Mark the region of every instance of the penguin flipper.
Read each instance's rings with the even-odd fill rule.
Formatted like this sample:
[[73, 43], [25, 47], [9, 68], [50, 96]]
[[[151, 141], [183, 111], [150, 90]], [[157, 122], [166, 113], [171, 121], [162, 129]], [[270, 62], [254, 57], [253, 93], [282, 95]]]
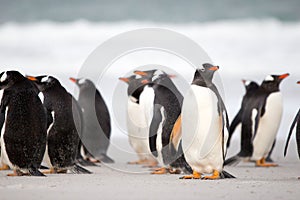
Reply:
[[72, 173], [77, 174], [92, 174], [92, 172], [82, 167], [77, 164], [75, 164], [70, 170]]
[[236, 155], [236, 156], [231, 157], [225, 160], [224, 162], [224, 166], [228, 165], [229, 166], [235, 166], [240, 163], [243, 159], [241, 156]]
[[29, 168], [29, 174], [33, 176], [44, 176], [45, 178], [45, 175], [36, 168]]
[[234, 118], [232, 122], [229, 127], [229, 135], [227, 143], [227, 149], [230, 145], [230, 141], [234, 132], [236, 128], [241, 122], [241, 109]]
[[224, 170], [220, 173], [220, 178], [222, 179], [233, 178], [237, 178]]
[[[287, 152], [287, 150], [291, 136], [291, 135], [296, 124], [299, 118], [300, 114], [300, 108], [290, 128], [289, 132], [285, 146], [284, 151], [284, 156], [286, 156]], [[296, 136], [298, 150], [299, 158], [300, 156], [299, 150], [300, 146], [299, 148], [300, 144], [300, 135], [299, 131], [297, 131]]]

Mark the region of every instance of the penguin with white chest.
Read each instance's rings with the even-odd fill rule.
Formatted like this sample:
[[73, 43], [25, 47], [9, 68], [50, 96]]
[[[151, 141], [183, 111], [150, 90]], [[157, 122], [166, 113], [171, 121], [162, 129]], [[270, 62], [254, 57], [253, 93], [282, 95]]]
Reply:
[[151, 82], [147, 83], [149, 87], [153, 88], [154, 94], [153, 109], [153, 113], [150, 125], [149, 134], [149, 141], [150, 149], [153, 155], [158, 161], [162, 168], [156, 169], [152, 174], [163, 174], [167, 172], [174, 173], [181, 173], [181, 169], [186, 172], [191, 172], [191, 168], [187, 163], [184, 157], [181, 144], [181, 131], [180, 127], [181, 123], [180, 112], [181, 114], [181, 108], [183, 97], [174, 84], [170, 78], [174, 77], [160, 70], [151, 70], [149, 71], [137, 71], [134, 73], [144, 76], [148, 77], [150, 73], [153, 75]]
[[129, 162], [129, 164], [141, 164], [149, 166], [156, 166], [157, 164], [156, 160], [152, 154], [150, 148], [148, 139], [149, 131], [149, 126], [147, 122], [146, 117], [144, 113], [144, 107], [143, 102], [140, 101], [140, 96], [144, 89], [147, 78], [137, 78], [135, 74], [129, 77], [122, 77], [118, 79], [128, 84], [127, 95], [128, 95], [127, 112], [127, 122], [128, 136], [129, 142], [139, 158], [139, 161]]
[[78, 103], [82, 110], [84, 123], [83, 128], [83, 134], [81, 138], [84, 145], [87, 149], [90, 155], [87, 155], [88, 159], [95, 162], [100, 161], [107, 163], [114, 163], [114, 161], [107, 155], [107, 151], [110, 143], [111, 131], [111, 124], [109, 111], [105, 102], [101, 94], [94, 84], [91, 80], [82, 78], [80, 79], [70, 78], [70, 80], [78, 86], [80, 91], [79, 92]]
[[47, 125], [46, 113], [42, 103], [38, 96], [38, 93], [35, 86], [21, 74], [16, 71], [7, 71], [0, 74], [0, 89], [4, 91], [1, 103], [1, 116], [3, 123], [1, 130], [1, 159], [2, 163], [7, 164], [10, 168], [14, 170], [14, 174], [9, 174], [9, 176], [20, 176], [24, 175], [41, 176], [45, 175], [38, 170], [42, 161], [46, 147]]
[[82, 124], [81, 111], [75, 99], [66, 90], [57, 79], [51, 76], [39, 76], [35, 77], [31, 76], [27, 76], [27, 78], [35, 83], [39, 90], [43, 93], [44, 99], [44, 105], [47, 111], [48, 115], [52, 116], [52, 118], [48, 124], [47, 137], [47, 146], [44, 158], [44, 162], [47, 163], [50, 168], [51, 169], [45, 173], [66, 173], [68, 169], [73, 173], [91, 173], [91, 172], [76, 164], [76, 159], [79, 141], [80, 140], [79, 136], [82, 130], [81, 128]]
[[257, 167], [274, 167], [278, 165], [271, 163], [266, 163], [266, 158], [270, 152], [274, 143], [279, 127], [281, 120], [283, 108], [282, 101], [282, 95], [279, 89], [280, 84], [282, 80], [289, 76], [289, 74], [283, 74], [281, 75], [271, 75], [267, 76], [253, 96], [251, 102], [248, 103], [248, 105], [243, 114], [242, 120], [241, 143], [241, 150], [237, 155], [230, 158], [225, 161], [225, 165], [233, 165], [237, 164], [242, 160], [248, 160], [255, 161]]
[[[182, 145], [185, 155], [186, 160], [193, 170], [193, 174], [181, 178], [184, 179], [207, 179], [234, 178], [233, 176], [223, 170], [223, 165], [226, 152], [226, 145], [228, 137], [228, 118], [226, 109], [223, 101], [216, 87], [212, 81], [215, 72], [220, 67], [205, 63], [207, 64], [203, 64], [203, 68], [196, 70], [191, 87], [184, 97], [181, 116], [182, 120]], [[205, 175], [206, 174], [213, 174], [211, 175]]]

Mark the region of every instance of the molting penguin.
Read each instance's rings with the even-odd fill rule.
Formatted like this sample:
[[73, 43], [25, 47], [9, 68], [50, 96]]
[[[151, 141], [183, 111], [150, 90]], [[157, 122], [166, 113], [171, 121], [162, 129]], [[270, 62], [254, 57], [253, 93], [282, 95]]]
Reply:
[[7, 71], [0, 74], [0, 89], [4, 91], [1, 103], [1, 119], [3, 123], [1, 129], [1, 159], [2, 163], [9, 165], [10, 168], [14, 170], [14, 174], [9, 174], [9, 176], [19, 176], [23, 175], [44, 176], [38, 169], [42, 161], [46, 146], [47, 126], [46, 112], [45, 111], [42, 103], [38, 96], [38, 93], [33, 84], [17, 71]]
[[81, 126], [82, 126], [81, 111], [75, 99], [66, 90], [57, 79], [51, 76], [36, 76], [38, 77], [27, 76], [28, 80], [34, 81], [38, 88], [43, 93], [44, 99], [44, 105], [47, 110], [48, 116], [53, 116], [48, 120], [47, 141], [47, 146], [43, 161], [48, 164], [50, 168], [50, 171], [45, 173], [66, 173], [68, 169], [73, 173], [92, 173], [81, 167], [75, 163], [76, 159], [79, 141], [80, 140], [79, 135], [82, 131]]
[[[182, 119], [182, 144], [185, 154], [186, 160], [193, 170], [193, 174], [181, 178], [184, 179], [199, 179], [201, 178], [206, 179], [233, 178], [233, 176], [223, 170], [223, 165], [226, 152], [226, 145], [228, 137], [228, 118], [226, 109], [223, 101], [216, 87], [212, 81], [215, 72], [220, 67], [209, 64], [203, 64], [203, 68], [196, 70], [191, 87], [184, 97], [181, 117]], [[210, 176], [201, 176], [205, 174], [213, 174]]]
[[113, 163], [114, 161], [107, 155], [107, 151], [109, 146], [111, 133], [111, 125], [109, 111], [107, 107], [103, 98], [100, 93], [97, 89], [93, 82], [88, 79], [80, 79], [70, 78], [71, 81], [75, 83], [79, 88], [79, 92], [78, 103], [81, 108], [83, 113], [84, 125], [84, 131], [81, 139], [84, 145], [91, 154], [89, 157], [94, 157], [99, 160], [105, 163]]
[[[284, 156], [286, 156], [287, 152], [287, 150], [291, 136], [292, 133], [294, 128], [295, 128], [295, 125], [296, 127], [296, 137], [297, 148], [299, 159], [300, 157], [300, 108], [299, 110], [293, 121], [292, 125], [291, 125], [289, 133], [287, 139], [284, 151]], [[300, 84], [300, 81], [298, 81], [297, 84]], [[297, 127], [296, 125], [296, 123], [297, 125]]]
[[147, 124], [146, 117], [144, 111], [144, 107], [143, 102], [140, 101], [140, 96], [143, 91], [146, 81], [147, 83], [147, 78], [136, 78], [136, 74], [129, 77], [122, 77], [118, 79], [128, 84], [127, 95], [128, 95], [127, 114], [127, 122], [128, 136], [129, 142], [132, 147], [137, 154], [140, 160], [133, 162], [129, 162], [129, 164], [143, 164], [149, 166], [156, 166], [157, 164], [156, 160], [152, 154], [150, 150], [149, 142], [148, 138], [149, 132], [149, 125]]
[[254, 81], [242, 80], [243, 83], [245, 87], [246, 91], [245, 95], [243, 97], [241, 107], [240, 109], [234, 118], [231, 124], [230, 124], [228, 141], [227, 144], [227, 149], [230, 145], [230, 141], [235, 130], [237, 126], [241, 123], [242, 119], [242, 116], [245, 108], [251, 100], [252, 97], [253, 99], [253, 95], [259, 87], [259, 85], [255, 82]]
[[279, 86], [282, 80], [290, 74], [284, 74], [282, 75], [270, 75], [266, 77], [257, 91], [253, 95], [252, 100], [248, 104], [243, 113], [242, 120], [241, 143], [241, 149], [237, 156], [232, 157], [226, 160], [225, 163], [227, 165], [234, 165], [238, 163], [242, 160], [252, 160], [256, 162], [256, 166], [261, 167], [272, 167], [277, 166], [276, 164], [266, 163], [265, 159], [270, 152], [274, 143], [281, 120], [283, 107], [282, 102], [282, 96], [280, 91]]
[[183, 97], [169, 77], [174, 77], [160, 70], [153, 70], [149, 71], [136, 71], [135, 73], [146, 77], [149, 73], [153, 75], [152, 81], [148, 83], [149, 87], [152, 87], [154, 91], [153, 114], [151, 121], [149, 133], [149, 139], [150, 149], [152, 153], [156, 158], [161, 166], [163, 167], [156, 170], [153, 174], [162, 174], [167, 172], [168, 169], [170, 173], [179, 173], [181, 172], [178, 168], [182, 169], [186, 172], [191, 172], [191, 168], [186, 162], [183, 153], [181, 143], [181, 120], [180, 116]]

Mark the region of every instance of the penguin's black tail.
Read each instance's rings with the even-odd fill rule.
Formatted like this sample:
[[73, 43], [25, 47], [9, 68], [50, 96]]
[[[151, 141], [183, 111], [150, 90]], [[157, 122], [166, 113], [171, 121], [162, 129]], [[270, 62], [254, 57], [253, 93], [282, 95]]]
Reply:
[[226, 165], [231, 166], [235, 166], [241, 162], [242, 161], [242, 157], [241, 157], [237, 155], [235, 156], [234, 156], [225, 160], [224, 165], [225, 166]]
[[106, 163], [114, 163], [114, 160], [109, 157], [109, 156], [105, 154], [102, 154], [98, 157], [96, 158], [99, 159], [101, 162]]
[[235, 178], [236, 178], [236, 177], [227, 172], [223, 170], [220, 174], [220, 178], [222, 179]]
[[75, 164], [74, 167], [71, 168], [70, 171], [75, 174], [92, 174], [92, 172], [88, 170], [83, 167], [82, 167], [77, 164]]
[[29, 171], [30, 175], [35, 176], [41, 176], [45, 177], [45, 175], [36, 168], [29, 168]]

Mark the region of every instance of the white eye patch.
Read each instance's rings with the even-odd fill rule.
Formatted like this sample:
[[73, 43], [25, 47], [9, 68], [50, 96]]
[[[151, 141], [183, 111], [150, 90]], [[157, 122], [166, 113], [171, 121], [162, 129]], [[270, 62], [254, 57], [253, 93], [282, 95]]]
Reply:
[[265, 79], [265, 81], [274, 81], [274, 78], [270, 75], [268, 75]]
[[0, 80], [0, 82], [4, 82], [7, 78], [7, 72], [4, 72]]
[[85, 79], [80, 79], [78, 82], [79, 84], [83, 84], [85, 81]]
[[246, 81], [245, 82], [246, 87], [247, 86], [252, 82], [248, 80]]
[[49, 78], [49, 76], [47, 76], [43, 78], [42, 77], [41, 82], [47, 82]]

